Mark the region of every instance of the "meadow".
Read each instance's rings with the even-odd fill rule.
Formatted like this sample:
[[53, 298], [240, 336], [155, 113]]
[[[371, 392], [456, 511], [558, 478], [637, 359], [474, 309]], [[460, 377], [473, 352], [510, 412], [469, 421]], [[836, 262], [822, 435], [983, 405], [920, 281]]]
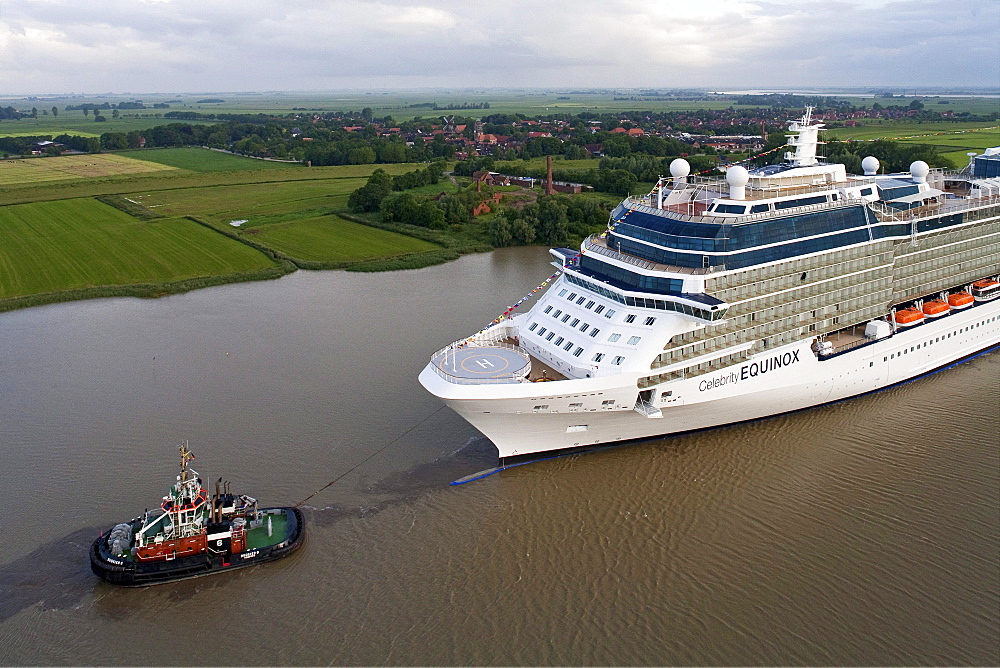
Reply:
[[985, 127], [980, 123], [929, 123], [898, 122], [891, 124], [874, 124], [848, 128], [838, 128], [824, 132], [829, 139], [865, 141], [883, 138], [906, 143], [925, 144], [935, 146], [942, 156], [952, 161], [956, 168], [962, 168], [968, 165], [968, 152], [982, 153], [986, 148], [1000, 146], [1000, 123]]
[[[458, 256], [454, 248], [440, 254], [446, 244], [348, 221], [331, 213], [345, 210], [348, 194], [365, 183], [376, 165], [309, 168], [302, 165], [263, 161], [197, 148], [128, 151], [120, 154], [59, 156], [0, 162], [0, 243], [0, 311], [65, 300], [106, 296], [154, 296], [228, 282], [274, 278], [296, 269], [356, 267], [379, 270], [383, 260], [395, 267], [414, 267]], [[385, 165], [391, 175], [418, 169], [419, 165]], [[229, 225], [234, 220], [247, 220], [245, 229]]]
[[[91, 96], [87, 98], [50, 96], [38, 99], [0, 98], [0, 106], [12, 106], [23, 110], [38, 109], [39, 117], [0, 122], [0, 136], [70, 133], [94, 137], [105, 132], [129, 132], [172, 122], [161, 115], [171, 111], [192, 111], [205, 114], [267, 114], [286, 115], [313, 112], [358, 112], [369, 107], [376, 117], [392, 116], [397, 121], [453, 115], [480, 117], [492, 114], [522, 113], [531, 116], [550, 114], [613, 113], [628, 111], [689, 111], [701, 109], [752, 108], [735, 103], [734, 95], [692, 91], [685, 99], [627, 89], [587, 90], [526, 89], [420, 89], [416, 90], [371, 91], [351, 90], [306, 93], [263, 93], [237, 92], [214, 94], [160, 94]], [[920, 95], [910, 94], [893, 98], [876, 98], [871, 93], [818, 91], [818, 95], [832, 95], [856, 105], [907, 105], [914, 99], [921, 100], [927, 109], [984, 114], [999, 111], [1000, 101], [995, 97]], [[138, 98], [149, 107], [156, 102], [170, 104], [168, 109], [122, 111], [123, 115], [139, 114], [140, 118], [112, 118], [110, 110], [102, 112], [108, 120], [99, 124], [79, 110], [65, 111], [66, 106], [89, 102], [95, 103], [132, 101]], [[489, 109], [433, 109], [420, 104], [437, 103], [440, 107], [490, 103]], [[53, 117], [49, 109], [58, 107], [58, 115]]]
[[437, 251], [441, 247], [430, 242], [349, 221], [337, 215], [329, 214], [261, 227], [245, 231], [255, 240], [288, 256], [306, 262], [341, 263], [347, 265], [356, 261]]
[[101, 178], [109, 176], [140, 174], [169, 171], [176, 168], [171, 166], [143, 160], [136, 160], [119, 154], [81, 154], [28, 159], [4, 160], [0, 161], [0, 187], [7, 187], [17, 185], [46, 183], [76, 179]]
[[170, 283], [228, 275], [271, 274], [278, 267], [275, 261], [251, 247], [234, 242], [191, 220], [182, 218], [164, 219], [151, 222], [142, 221], [94, 199], [86, 198], [0, 207], [0, 310], [6, 300], [56, 292], [137, 286], [139, 293], [168, 292]]

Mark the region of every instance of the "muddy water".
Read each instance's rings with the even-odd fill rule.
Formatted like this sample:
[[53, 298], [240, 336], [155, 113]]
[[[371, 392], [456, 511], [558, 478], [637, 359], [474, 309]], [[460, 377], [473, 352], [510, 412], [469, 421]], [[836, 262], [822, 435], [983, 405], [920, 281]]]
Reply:
[[[859, 399], [769, 420], [532, 464], [454, 488], [448, 482], [496, 463], [492, 444], [420, 388], [415, 377], [433, 351], [487, 323], [552, 272], [543, 249], [510, 249], [417, 271], [370, 275], [339, 272], [298, 272], [277, 281], [215, 288], [153, 301], [118, 299], [56, 305], [0, 316], [0, 664], [997, 664], [1000, 660], [1000, 354], [985, 355], [945, 372]], [[208, 478], [223, 475], [267, 505], [295, 504], [354, 467], [358, 468], [307, 501], [309, 533], [304, 549], [284, 561], [239, 572], [136, 591], [100, 584], [90, 573], [85, 550], [97, 531], [156, 503], [176, 474], [176, 444], [187, 439], [198, 456], [192, 466]]]

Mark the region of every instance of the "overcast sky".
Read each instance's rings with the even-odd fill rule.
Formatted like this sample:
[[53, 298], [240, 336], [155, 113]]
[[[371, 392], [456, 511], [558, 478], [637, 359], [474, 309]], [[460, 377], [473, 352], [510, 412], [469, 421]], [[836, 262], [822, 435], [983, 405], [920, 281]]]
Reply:
[[722, 90], [780, 87], [915, 86], [1000, 87], [1000, 0], [813, 0], [746, 2], [739, 0], [507, 0], [503, 2], [474, 0], [397, 1], [319, 0], [0, 0], [0, 95], [121, 92], [302, 91], [353, 88], [478, 87], [704, 87]]

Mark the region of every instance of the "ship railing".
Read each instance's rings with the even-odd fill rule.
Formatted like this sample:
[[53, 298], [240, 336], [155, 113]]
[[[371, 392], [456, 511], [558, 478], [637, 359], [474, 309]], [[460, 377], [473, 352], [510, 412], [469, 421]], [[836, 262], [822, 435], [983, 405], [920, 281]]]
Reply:
[[530, 359], [525, 366], [510, 374], [488, 378], [462, 378], [451, 374], [433, 361], [459, 348], [501, 348], [514, 351], [526, 356], [530, 354], [518, 345], [496, 340], [461, 340], [451, 344], [434, 353], [431, 357], [431, 366], [439, 376], [452, 383], [473, 385], [490, 384], [506, 384], [526, 382], [531, 369]]
[[656, 269], [659, 265], [657, 263], [621, 253], [596, 242], [600, 235], [591, 235], [584, 241], [584, 247], [586, 251], [593, 252], [636, 266], [647, 269]]
[[[498, 384], [513, 384], [527, 382], [528, 371], [526, 370], [523, 375], [513, 374], [488, 378], [463, 378], [449, 374], [435, 364], [430, 364], [436, 373], [447, 381], [454, 384], [471, 385]], [[526, 368], [530, 369], [530, 365]]]
[[735, 225], [797, 214], [856, 206], [864, 204], [866, 200], [859, 198], [842, 198], [832, 201], [783, 209], [779, 211], [767, 211], [754, 214], [748, 214], [733, 216], [700, 215], [689, 213], [680, 213], [672, 209], [659, 209], [655, 206], [651, 206], [641, 198], [631, 197], [627, 199], [634, 205], [634, 209], [644, 213], [685, 222], [695, 222], [704, 224]]

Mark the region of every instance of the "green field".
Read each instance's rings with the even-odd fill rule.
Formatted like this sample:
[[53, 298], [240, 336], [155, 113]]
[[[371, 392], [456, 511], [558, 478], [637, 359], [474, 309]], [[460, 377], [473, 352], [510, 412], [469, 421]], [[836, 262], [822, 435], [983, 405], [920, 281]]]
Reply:
[[[530, 116], [550, 114], [609, 113], [628, 111], [688, 111], [700, 109], [745, 108], [735, 104], [732, 96], [701, 93], [703, 99], [683, 99], [667, 98], [660, 94], [642, 95], [636, 90], [600, 90], [578, 91], [534, 89], [425, 89], [394, 91], [364, 91], [356, 90], [302, 93], [231, 93], [216, 95], [190, 94], [148, 94], [140, 97], [147, 106], [160, 102], [170, 104], [169, 109], [125, 111], [121, 114], [138, 114], [143, 117], [113, 119], [110, 111], [105, 110], [106, 122], [98, 123], [81, 111], [65, 111], [65, 106], [83, 103], [116, 103], [135, 100], [135, 96], [122, 95], [94, 96], [86, 98], [52, 96], [37, 100], [0, 97], [0, 106], [13, 106], [22, 110], [38, 109], [39, 117], [0, 122], [0, 136], [68, 133], [95, 136], [105, 132], [128, 132], [174, 122], [161, 116], [169, 111], [192, 111], [205, 114], [265, 114], [286, 115], [305, 112], [348, 112], [371, 108], [376, 117], [389, 115], [400, 121], [417, 117], [432, 118], [448, 115], [479, 117], [500, 113], [523, 113]], [[858, 106], [870, 106], [874, 103], [905, 106], [915, 99], [922, 101], [927, 109], [986, 114], [1000, 110], [998, 98], [937, 95], [911, 95], [877, 99], [869, 93], [838, 94], [818, 93], [823, 96], [832, 95]], [[409, 106], [415, 104], [434, 103], [443, 106], [490, 102], [490, 109], [450, 110]], [[212, 97], [224, 102], [199, 102]], [[50, 109], [58, 107], [58, 116], [52, 117]]]
[[324, 215], [319, 217], [300, 219], [290, 223], [276, 224], [246, 231], [254, 240], [289, 256], [300, 260], [338, 263], [345, 263], [363, 260], [439, 250], [439, 246], [422, 240], [348, 221], [334, 215]]
[[305, 169], [304, 165], [297, 162], [282, 162], [270, 160], [252, 159], [222, 151], [210, 150], [202, 148], [189, 147], [181, 148], [122, 151], [117, 154], [166, 166], [202, 173], [259, 170], [276, 170]]
[[[122, 295], [152, 296], [234, 281], [275, 278], [299, 266], [309, 268], [351, 267], [378, 270], [380, 261], [390, 261], [394, 267], [414, 267], [458, 256], [453, 249], [443, 253], [441, 243], [344, 220], [334, 213], [345, 210], [349, 194], [367, 181], [375, 165], [309, 168], [302, 165], [262, 161], [196, 148], [182, 148], [0, 161], [0, 311], [62, 300]], [[387, 173], [399, 174], [418, 169], [420, 165], [385, 165]], [[452, 191], [452, 183], [444, 182], [437, 188]], [[247, 221], [238, 228], [229, 224], [234, 220]], [[112, 206], [94, 198], [103, 195]]]
[[0, 187], [7, 187], [17, 185], [31, 185], [69, 180], [170, 171], [175, 167], [142, 160], [137, 160], [114, 154], [85, 154], [81, 155], [52, 156], [24, 159], [9, 159], [0, 161]]
[[137, 284], [158, 284], [195, 278], [264, 270], [275, 266], [273, 261], [258, 251], [220, 235], [201, 225], [187, 219], [165, 219], [154, 222], [143, 222], [93, 199], [83, 199], [9, 206], [0, 209], [0, 300], [36, 294], [103, 286], [123, 286]]
[[987, 127], [976, 123], [923, 123], [905, 122], [875, 124], [849, 128], [838, 128], [824, 132], [829, 139], [866, 141], [877, 139], [890, 139], [904, 143], [928, 144], [936, 147], [942, 156], [950, 160], [956, 168], [962, 168], [968, 165], [968, 152], [982, 153], [986, 148], [1000, 146], [1000, 126], [995, 124]]

